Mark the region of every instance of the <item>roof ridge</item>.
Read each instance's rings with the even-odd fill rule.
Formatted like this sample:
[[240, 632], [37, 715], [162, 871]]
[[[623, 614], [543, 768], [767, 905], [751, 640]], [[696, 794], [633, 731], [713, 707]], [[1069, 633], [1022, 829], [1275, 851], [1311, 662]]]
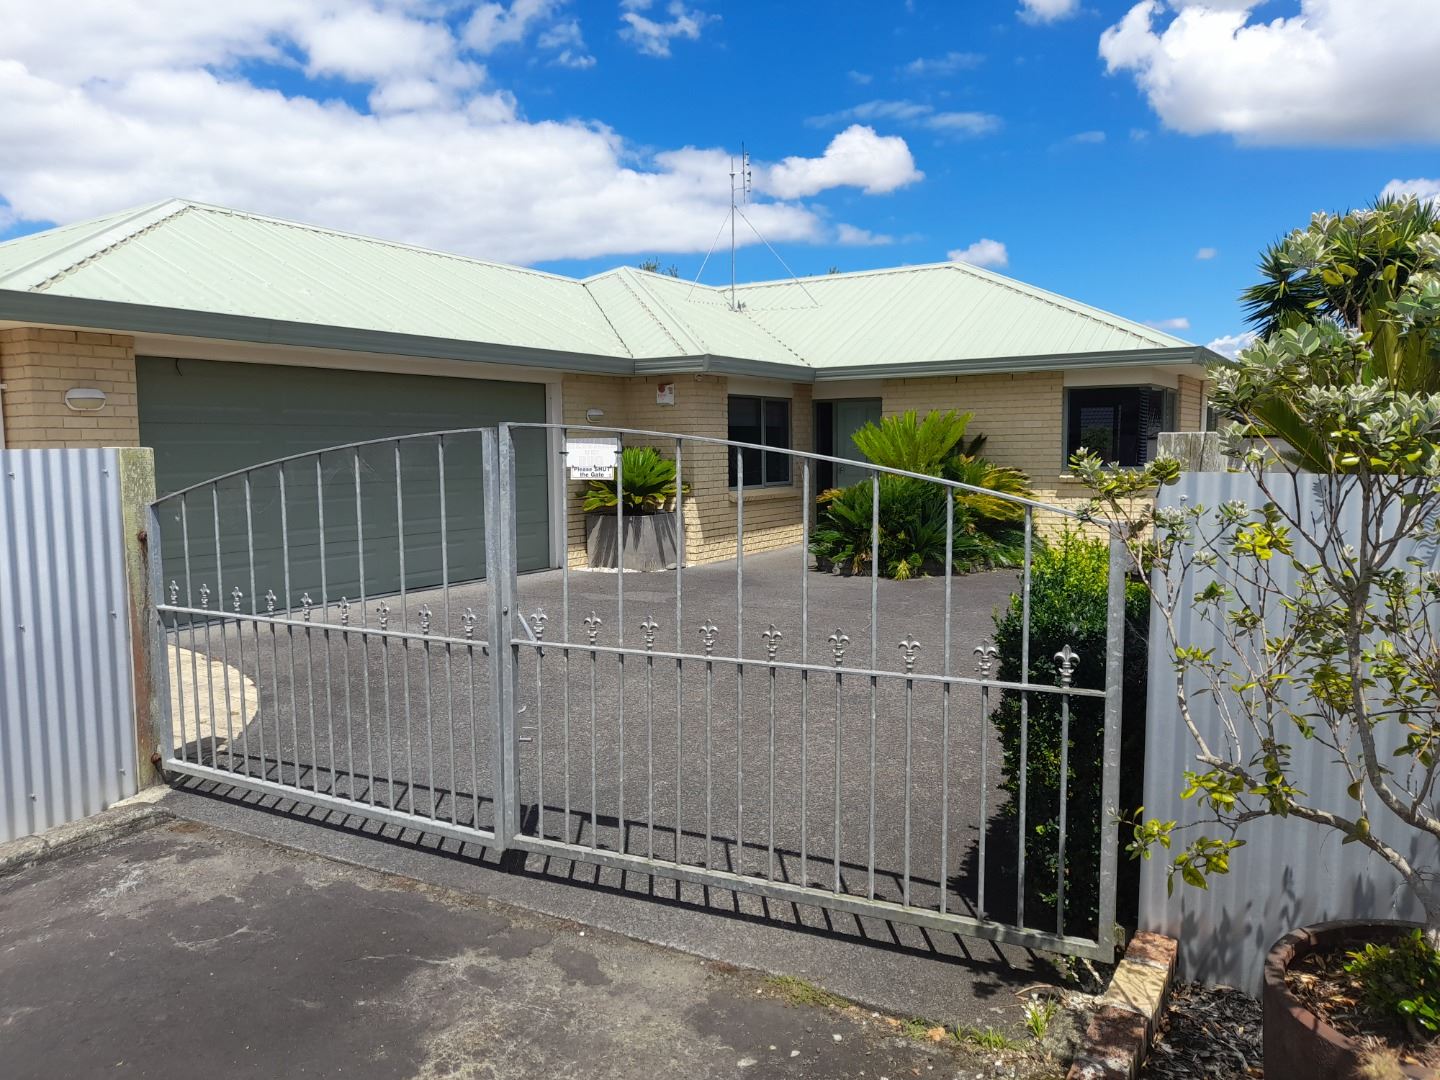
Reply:
[[634, 359], [634, 351], [621, 333], [604, 305], [591, 289], [592, 278], [583, 280], [579, 282], [583, 291], [598, 311], [627, 355]]
[[1151, 344], [1164, 346], [1149, 335], [1167, 338], [1177, 347], [1190, 344], [1163, 332], [1089, 304], [1067, 298], [1059, 294], [980, 267], [957, 261], [932, 265], [954, 269], [1084, 318], [1119, 330]]
[[464, 263], [491, 267], [582, 286], [582, 279], [525, 266], [501, 262], [375, 236], [338, 229], [331, 227], [222, 206], [191, 201], [189, 205], [200, 210], [332, 236], [341, 237], [380, 246], [426, 254]]
[[[43, 291], [60, 278], [119, 246], [147, 232], [189, 209], [189, 205], [185, 200], [174, 198], [144, 205], [93, 220], [104, 223], [82, 233], [56, 250], [48, 251], [8, 272], [0, 280], [0, 286], [17, 288], [28, 291]], [[77, 257], [72, 255], [78, 248], [85, 253]]]
[[[638, 277], [641, 272], [628, 267], [619, 267], [618, 271], [623, 281], [636, 293], [636, 298], [686, 356], [709, 352], [709, 348], [692, 327], [662, 300], [657, 293]], [[661, 310], [688, 341], [689, 348], [675, 336], [671, 328], [650, 306]], [[641, 293], [650, 300], [650, 305], [641, 297]]]

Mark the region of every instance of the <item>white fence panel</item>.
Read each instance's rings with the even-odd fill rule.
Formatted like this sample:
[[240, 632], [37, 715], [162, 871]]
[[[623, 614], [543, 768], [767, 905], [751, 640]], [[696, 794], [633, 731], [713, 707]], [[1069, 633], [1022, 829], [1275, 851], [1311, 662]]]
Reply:
[[135, 708], [117, 452], [113, 450], [0, 450], [0, 842], [35, 833], [96, 812], [136, 791]]
[[[1239, 834], [1247, 844], [1233, 853], [1230, 874], [1211, 878], [1205, 891], [1176, 882], [1173, 895], [1167, 896], [1164, 852], [1159, 850], [1141, 869], [1140, 926], [1179, 938], [1181, 971], [1186, 977], [1258, 991], [1265, 952], [1281, 935], [1297, 927], [1328, 919], [1377, 917], [1419, 919], [1420, 911], [1392, 869], [1359, 844], [1343, 844], [1339, 832], [1295, 820], [1266, 819], [1244, 826]], [[1192, 741], [1177, 715], [1172, 652], [1158, 618], [1152, 620], [1144, 802], [1146, 816], [1185, 823], [1197, 819], [1193, 801], [1180, 799], [1184, 770], [1195, 767]], [[1298, 736], [1292, 740], [1294, 777], [1310, 803], [1348, 813], [1354, 806], [1345, 793], [1346, 777], [1330, 751]], [[1162, 491], [1160, 506], [1197, 505], [1211, 508], [1234, 498], [1256, 506], [1265, 500], [1256, 482], [1246, 474], [1185, 472], [1177, 484]], [[1418, 863], [1440, 871], [1440, 852], [1376, 805], [1371, 807], [1376, 829]], [[1177, 612], [1177, 630], [1183, 642], [1204, 647], [1221, 646], [1220, 635], [1191, 608]], [[1210, 698], [1191, 694], [1191, 707], [1201, 731], [1218, 743], [1223, 741], [1218, 711]], [[1277, 558], [1272, 571], [1283, 588], [1292, 584], [1294, 572]], [[1302, 485], [1299, 496], [1303, 510], [1316, 495]], [[1433, 566], [1434, 552], [1430, 547], [1413, 552]]]

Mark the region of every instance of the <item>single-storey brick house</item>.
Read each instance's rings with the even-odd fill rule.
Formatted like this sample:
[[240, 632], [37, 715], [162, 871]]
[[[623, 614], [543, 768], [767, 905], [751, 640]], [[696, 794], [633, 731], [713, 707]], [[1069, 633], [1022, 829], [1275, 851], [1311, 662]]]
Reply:
[[[274, 457], [363, 439], [512, 420], [656, 429], [853, 456], [849, 434], [865, 421], [911, 409], [954, 408], [976, 414], [970, 432], [988, 435], [987, 456], [1026, 471], [1045, 500], [1082, 497], [1064, 464], [1082, 437], [1124, 464], [1143, 463], [1162, 430], [1200, 430], [1205, 422], [1205, 348], [971, 265], [946, 263], [740, 285], [732, 292], [624, 267], [579, 280], [180, 200], [169, 201], [0, 243], [0, 445], [10, 448], [153, 445], [162, 492]], [[697, 562], [734, 555], [734, 469], [722, 449], [697, 447], [686, 455], [688, 557]], [[796, 541], [800, 523], [800, 477], [777, 457], [745, 461], [746, 546], [751, 551]], [[520, 520], [521, 548], [529, 567], [557, 566], [560, 551], [583, 557], [581, 515], [571, 512], [569, 538], [558, 535], [566, 487], [550, 455], [537, 455]], [[842, 465], [816, 476], [820, 485], [847, 480]]]

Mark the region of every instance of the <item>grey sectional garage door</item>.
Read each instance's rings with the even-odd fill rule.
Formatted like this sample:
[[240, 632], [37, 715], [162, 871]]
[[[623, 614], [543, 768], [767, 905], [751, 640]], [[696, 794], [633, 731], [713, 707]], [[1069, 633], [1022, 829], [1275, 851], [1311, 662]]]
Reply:
[[[162, 494], [261, 462], [348, 443], [437, 430], [486, 426], [505, 421], [544, 421], [544, 384], [377, 373], [143, 356], [136, 361], [141, 442], [156, 449], [157, 490]], [[423, 588], [439, 583], [442, 564], [437, 440], [411, 440], [399, 443], [400, 506], [396, 501], [397, 443], [385, 443], [305, 461], [287, 469], [285, 502], [292, 606], [306, 590], [319, 602], [322, 570], [329, 599], [357, 595], [361, 554], [370, 591], [399, 588], [399, 520], [403, 511], [406, 587]], [[221, 555], [191, 569], [194, 587], [239, 584], [248, 593], [248, 535], [253, 535], [256, 593], [272, 589], [284, 607], [285, 581], [277, 472], [265, 469], [252, 475], [251, 520], [244, 520], [242, 482], [220, 497]], [[484, 576], [480, 437], [447, 437], [444, 450], [446, 549], [452, 582]], [[550, 566], [547, 484], [543, 432], [517, 433], [519, 496], [517, 527], [521, 570]], [[187, 506], [192, 552], [213, 550], [214, 514], [208, 493], [204, 505]], [[179, 549], [179, 510], [175, 508], [163, 525], [170, 554]], [[181, 579], [185, 568], [167, 557], [166, 576]], [[357, 486], [364, 548], [357, 543]], [[325, 535], [323, 569], [319, 529], [322, 509]]]

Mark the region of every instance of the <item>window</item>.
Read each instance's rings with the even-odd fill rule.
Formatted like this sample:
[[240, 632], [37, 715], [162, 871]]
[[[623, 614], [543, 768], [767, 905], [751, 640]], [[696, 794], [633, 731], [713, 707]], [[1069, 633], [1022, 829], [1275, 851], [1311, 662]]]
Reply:
[[[765, 398], [746, 396], [730, 396], [728, 403], [730, 440], [787, 450], [791, 448], [790, 400], [786, 399]], [[787, 485], [791, 482], [790, 459], [788, 454], [766, 453], [759, 450], [731, 448], [729, 464], [729, 485], [736, 488], [739, 472], [736, 455], [743, 459], [744, 487]]]
[[1097, 453], [1108, 463], [1124, 466], [1141, 466], [1154, 459], [1157, 453], [1159, 432], [1175, 430], [1176, 392], [1169, 389], [1150, 387], [1104, 387], [1067, 390], [1065, 418], [1066, 441], [1065, 465], [1081, 447]]

